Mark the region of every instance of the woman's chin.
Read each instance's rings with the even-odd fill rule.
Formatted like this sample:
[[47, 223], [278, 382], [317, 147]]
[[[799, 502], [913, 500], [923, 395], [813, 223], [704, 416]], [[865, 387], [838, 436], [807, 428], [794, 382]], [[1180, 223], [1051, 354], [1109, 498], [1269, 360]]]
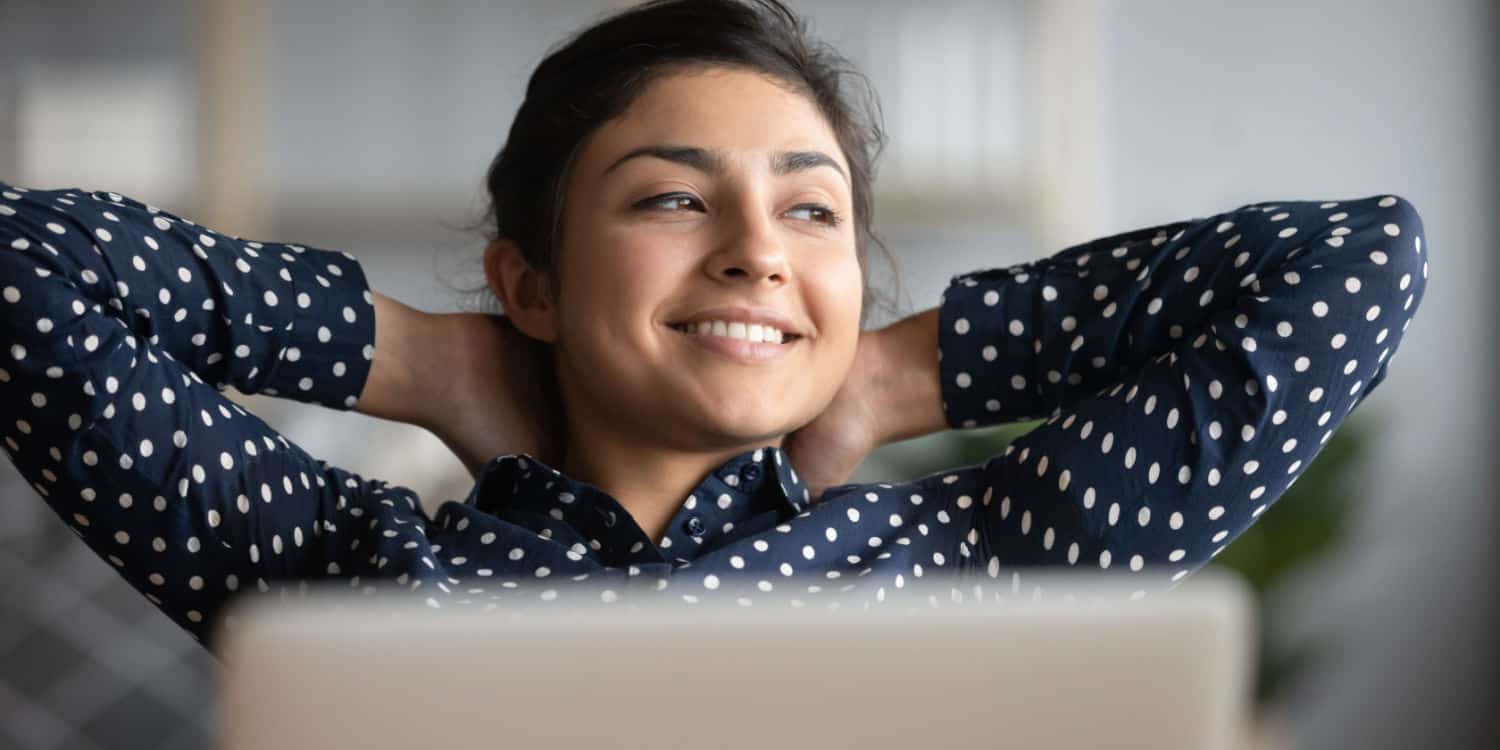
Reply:
[[748, 410], [743, 413], [720, 411], [701, 423], [700, 432], [715, 436], [712, 441], [727, 444], [767, 444], [788, 433], [799, 423], [796, 416], [788, 411], [784, 413]]

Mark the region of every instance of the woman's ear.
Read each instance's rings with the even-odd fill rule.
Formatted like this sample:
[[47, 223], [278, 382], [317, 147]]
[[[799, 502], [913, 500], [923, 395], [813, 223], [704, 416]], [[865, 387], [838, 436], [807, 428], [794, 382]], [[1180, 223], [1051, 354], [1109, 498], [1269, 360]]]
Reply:
[[556, 305], [551, 293], [547, 275], [532, 268], [516, 243], [509, 239], [501, 238], [491, 242], [484, 251], [483, 266], [489, 287], [499, 300], [506, 315], [522, 333], [534, 339], [549, 343], [555, 342], [557, 335]]

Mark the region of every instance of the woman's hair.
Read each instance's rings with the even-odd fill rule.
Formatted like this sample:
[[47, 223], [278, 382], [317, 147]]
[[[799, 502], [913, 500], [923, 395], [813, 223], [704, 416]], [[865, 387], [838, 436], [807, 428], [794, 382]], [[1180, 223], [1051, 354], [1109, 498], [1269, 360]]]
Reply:
[[[702, 67], [725, 67], [762, 73], [813, 101], [835, 135], [850, 169], [857, 254], [865, 279], [865, 314], [874, 303], [894, 312], [890, 299], [871, 284], [865, 248], [874, 243], [894, 270], [894, 259], [871, 229], [873, 165], [884, 143], [879, 103], [867, 80], [831, 46], [809, 38], [804, 22], [777, 0], [656, 0], [609, 15], [552, 50], [533, 72], [504, 146], [491, 163], [485, 181], [490, 204], [479, 225], [488, 239], [506, 238], [515, 242], [534, 270], [554, 271], [561, 246], [567, 179], [588, 137], [600, 126], [623, 113], [650, 83], [667, 74]], [[491, 293], [486, 301], [497, 306]]]

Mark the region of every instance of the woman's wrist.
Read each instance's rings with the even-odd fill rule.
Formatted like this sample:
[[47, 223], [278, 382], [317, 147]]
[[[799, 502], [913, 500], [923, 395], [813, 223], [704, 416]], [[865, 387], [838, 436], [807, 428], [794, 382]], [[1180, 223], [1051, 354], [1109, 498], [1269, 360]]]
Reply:
[[372, 290], [375, 312], [376, 336], [370, 372], [355, 408], [359, 412], [384, 419], [430, 427], [433, 416], [427, 409], [441, 400], [433, 397], [443, 384], [436, 374], [444, 369], [437, 360], [451, 350], [446, 341], [447, 333], [442, 316], [423, 312]]
[[877, 429], [880, 444], [910, 439], [949, 429], [943, 409], [938, 356], [938, 309], [934, 308], [906, 318], [862, 337], [858, 357], [865, 360], [855, 364], [867, 373], [869, 390], [880, 422]]

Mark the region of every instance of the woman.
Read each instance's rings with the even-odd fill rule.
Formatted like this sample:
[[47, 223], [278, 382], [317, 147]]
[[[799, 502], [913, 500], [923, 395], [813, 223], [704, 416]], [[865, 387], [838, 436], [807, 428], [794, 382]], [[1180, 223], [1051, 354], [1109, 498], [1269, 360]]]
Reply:
[[[617, 14], [580, 34], [540, 64], [488, 180], [495, 234], [483, 257], [487, 282], [508, 316], [423, 314], [370, 290], [359, 262], [347, 253], [233, 238], [116, 193], [0, 187], [0, 314], [8, 352], [0, 356], [1, 430], [9, 457], [41, 496], [84, 541], [201, 643], [230, 596], [334, 576], [367, 593], [391, 585], [439, 607], [665, 591], [688, 602], [729, 595], [731, 578], [810, 600], [839, 594], [876, 602], [923, 574], [1018, 583], [1022, 566], [1084, 566], [1138, 577], [1141, 590], [1170, 587], [1214, 556], [1286, 490], [1352, 409], [1379, 384], [1426, 287], [1421, 218], [1398, 196], [1265, 203], [1092, 240], [1031, 263], [955, 276], [939, 305], [878, 331], [861, 331], [877, 123], [854, 97], [844, 61], [806, 40], [793, 14], [772, 2], [655, 2]], [[477, 478], [470, 495], [427, 516], [410, 490], [324, 464], [218, 393], [225, 386], [420, 424], [442, 437]], [[930, 432], [1050, 416], [994, 459], [903, 484], [841, 485], [872, 447]]]

